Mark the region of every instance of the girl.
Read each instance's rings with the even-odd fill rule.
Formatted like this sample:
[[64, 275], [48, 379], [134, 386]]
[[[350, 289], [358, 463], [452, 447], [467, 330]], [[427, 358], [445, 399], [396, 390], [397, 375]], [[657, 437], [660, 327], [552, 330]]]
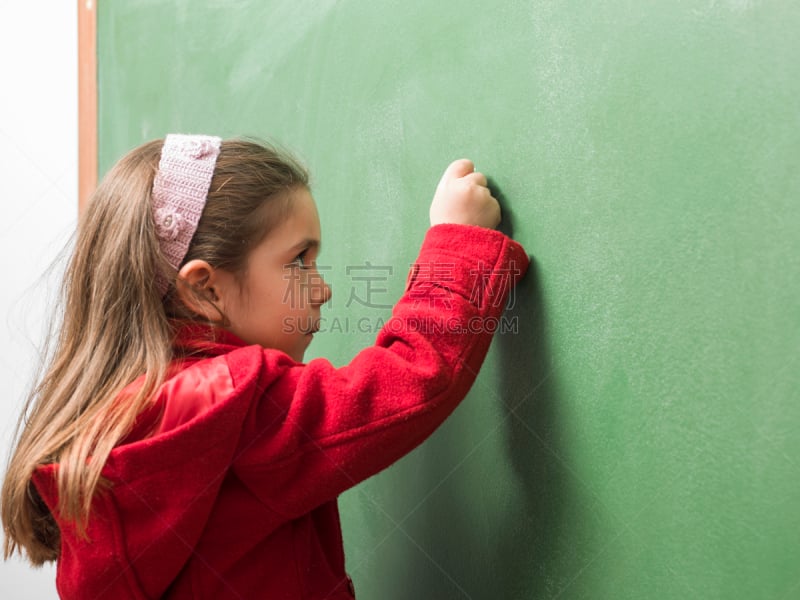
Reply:
[[65, 275], [63, 320], [52, 359], [25, 409], [3, 487], [2, 508], [6, 557], [23, 550], [34, 565], [57, 559], [57, 588], [62, 598], [245, 598], [352, 599], [354, 595], [345, 567], [336, 500], [341, 493], [391, 464], [429, 437], [466, 395], [488, 350], [494, 328], [481, 325], [500, 316], [509, 292], [529, 265], [521, 245], [494, 230], [500, 220], [500, 207], [469, 160], [454, 161], [445, 171], [430, 207], [431, 224], [403, 294], [374, 344], [338, 370], [322, 358], [303, 364], [303, 355], [320, 324], [320, 308], [332, 294], [315, 266], [321, 243], [319, 220], [304, 169], [290, 158], [255, 142], [203, 136], [171, 135], [135, 149], [119, 161], [100, 184], [81, 221], [75, 251]]

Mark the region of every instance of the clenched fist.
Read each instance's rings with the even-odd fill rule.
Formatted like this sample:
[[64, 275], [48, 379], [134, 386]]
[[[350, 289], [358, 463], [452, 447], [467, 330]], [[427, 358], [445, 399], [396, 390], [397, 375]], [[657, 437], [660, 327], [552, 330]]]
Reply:
[[487, 184], [487, 179], [482, 173], [474, 171], [474, 164], [469, 159], [459, 159], [450, 164], [445, 171], [437, 187], [430, 209], [430, 219], [431, 225], [446, 223], [473, 225], [494, 229], [501, 222], [501, 213], [498, 201], [492, 196]]

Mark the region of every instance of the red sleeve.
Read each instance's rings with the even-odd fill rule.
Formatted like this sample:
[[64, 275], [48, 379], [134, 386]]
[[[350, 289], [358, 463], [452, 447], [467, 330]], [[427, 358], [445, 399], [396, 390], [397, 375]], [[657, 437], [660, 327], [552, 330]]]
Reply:
[[324, 358], [290, 367], [285, 374], [267, 386], [246, 421], [234, 468], [241, 480], [271, 508], [289, 518], [301, 515], [390, 465], [425, 440], [459, 404], [472, 385], [484, 359], [511, 289], [526, 272], [529, 260], [521, 245], [499, 232], [479, 227], [445, 224], [432, 227], [427, 233], [418, 258], [409, 274], [406, 290], [371, 348], [364, 349], [346, 366], [336, 369]]

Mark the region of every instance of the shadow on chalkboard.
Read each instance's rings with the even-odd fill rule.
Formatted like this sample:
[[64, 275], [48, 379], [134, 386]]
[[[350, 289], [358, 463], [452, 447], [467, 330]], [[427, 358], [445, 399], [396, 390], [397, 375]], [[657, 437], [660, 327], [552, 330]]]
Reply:
[[506, 432], [507, 455], [513, 469], [518, 500], [505, 516], [505, 521], [500, 528], [496, 554], [503, 558], [498, 573], [498, 598], [549, 598], [554, 596], [553, 579], [549, 563], [556, 560], [559, 533], [563, 528], [562, 517], [568, 500], [564, 470], [558, 458], [564, 454], [559, 446], [558, 396], [548, 341], [541, 282], [536, 263], [532, 260], [527, 274], [514, 291], [506, 316], [519, 325], [516, 333], [497, 336], [495, 350], [500, 358], [500, 375], [504, 383], [502, 398], [507, 413]]
[[[505, 316], [517, 329], [496, 337], [494, 350], [499, 357], [498, 376], [503, 383], [502, 400], [506, 411], [505, 436], [508, 460], [515, 476], [514, 486], [516, 501], [510, 505], [498, 530], [494, 554], [497, 558], [494, 590], [497, 598], [548, 598], [554, 596], [552, 571], [547, 565], [556, 560], [559, 534], [563, 528], [562, 520], [568, 493], [564, 470], [560, 462], [563, 451], [559, 448], [558, 395], [549, 343], [541, 278], [536, 261], [532, 258], [528, 272], [512, 293]], [[498, 230], [513, 238], [516, 215], [495, 181], [489, 178], [488, 184], [502, 211], [502, 220]]]
[[492, 177], [487, 177], [487, 184], [492, 194], [497, 200], [501, 208], [501, 222], [498, 228], [501, 232], [512, 238], [514, 237], [514, 224], [515, 215], [513, 211], [499, 187]]

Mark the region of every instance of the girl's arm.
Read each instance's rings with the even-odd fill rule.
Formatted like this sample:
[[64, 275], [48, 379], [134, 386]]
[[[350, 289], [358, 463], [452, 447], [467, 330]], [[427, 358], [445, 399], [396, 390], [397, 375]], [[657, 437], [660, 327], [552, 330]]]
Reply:
[[[362, 351], [346, 366], [336, 369], [324, 358], [291, 367], [276, 380], [270, 364], [275, 353], [265, 349], [258, 388], [263, 390], [247, 417], [233, 469], [250, 490], [275, 511], [289, 518], [305, 513], [393, 463], [427, 438], [448, 416], [468, 392], [482, 364], [511, 289], [525, 273], [529, 260], [521, 245], [489, 227], [459, 224], [447, 209], [457, 205], [457, 210], [480, 222], [475, 210], [485, 216], [483, 222], [499, 219], [489, 201], [443, 202], [441, 189], [458, 189], [444, 200], [462, 200], [479, 186], [487, 190], [482, 175], [471, 173], [471, 164], [453, 164], [450, 173], [468, 169], [470, 181], [446, 181], [447, 171], [430, 211], [434, 226], [427, 233], [418, 258], [409, 275], [407, 287], [373, 346]], [[250, 371], [236, 364], [237, 359], [249, 363], [253, 359], [233, 352], [228, 358], [232, 373]]]

